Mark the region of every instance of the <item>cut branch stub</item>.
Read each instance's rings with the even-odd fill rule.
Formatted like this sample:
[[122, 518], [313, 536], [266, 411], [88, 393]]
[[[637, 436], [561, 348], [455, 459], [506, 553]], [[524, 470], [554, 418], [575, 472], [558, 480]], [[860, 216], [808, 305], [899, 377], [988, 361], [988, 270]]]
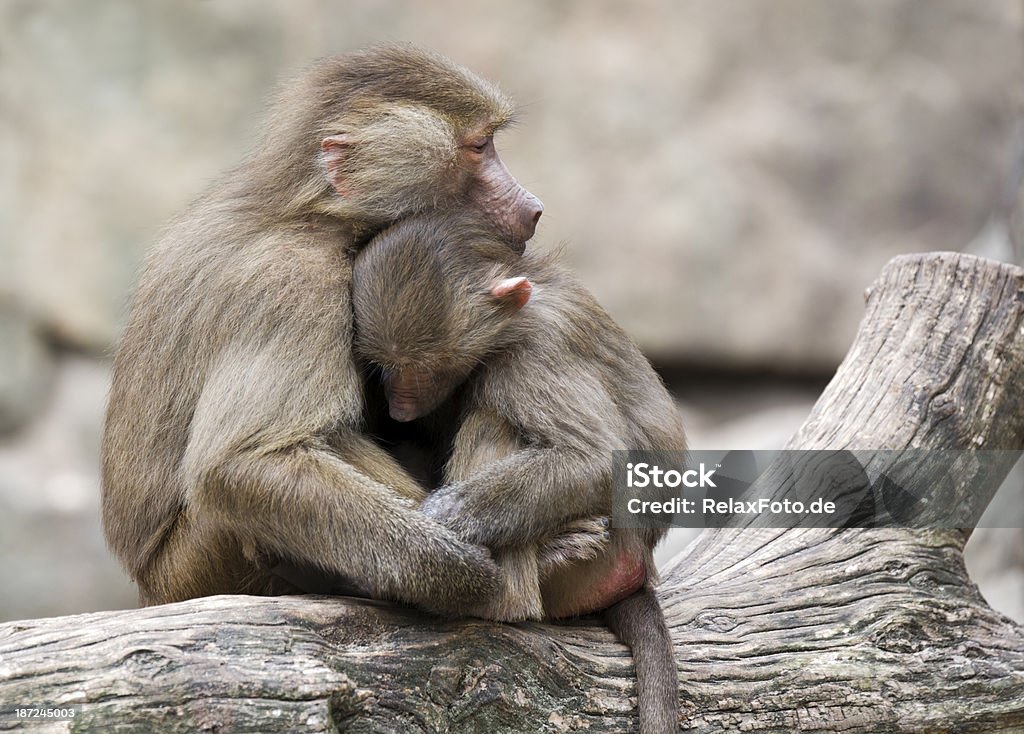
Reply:
[[1024, 449], [1024, 269], [954, 252], [895, 257], [866, 294], [867, 308], [854, 344], [809, 416], [788, 447], [804, 449], [874, 448], [885, 449]]

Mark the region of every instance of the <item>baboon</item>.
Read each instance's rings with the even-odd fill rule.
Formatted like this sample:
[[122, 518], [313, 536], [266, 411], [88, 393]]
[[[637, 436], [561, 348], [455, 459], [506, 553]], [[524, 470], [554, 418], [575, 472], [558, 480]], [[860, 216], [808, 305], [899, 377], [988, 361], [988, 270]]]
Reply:
[[303, 590], [274, 569], [295, 566], [314, 569], [354, 592], [408, 603], [440, 613], [460, 613], [470, 599], [494, 595], [498, 572], [487, 551], [416, 511], [424, 491], [383, 451], [363, 435], [363, 387], [351, 350], [350, 278], [354, 253], [372, 234], [401, 217], [436, 207], [474, 211], [492, 223], [518, 251], [533, 234], [543, 206], [508, 173], [494, 148], [493, 137], [512, 117], [511, 103], [490, 84], [444, 58], [410, 47], [383, 47], [327, 59], [284, 90], [266, 132], [249, 157], [189, 208], [148, 255], [114, 364], [102, 450], [103, 517], [106, 540], [138, 585], [143, 604], [155, 604], [220, 593], [272, 594]]
[[432, 428], [457, 424], [442, 472], [443, 485], [423, 501], [423, 511], [456, 531], [463, 540], [491, 547], [504, 571], [518, 578], [518, 583], [504, 587], [513, 596], [497, 599], [492, 613], [498, 618], [564, 618], [601, 610], [610, 627], [632, 648], [637, 667], [641, 732], [676, 731], [678, 680], [671, 639], [651, 584], [656, 577], [652, 549], [665, 530], [611, 528], [609, 545], [592, 559], [538, 564], [537, 545], [570, 522], [612, 513], [612, 450], [684, 451], [685, 441], [678, 413], [659, 377], [631, 340], [572, 275], [552, 258], [515, 254], [488, 223], [473, 215], [440, 212], [403, 220], [378, 235], [356, 258], [353, 279], [356, 353], [380, 381], [390, 418], [404, 424], [446, 413]]

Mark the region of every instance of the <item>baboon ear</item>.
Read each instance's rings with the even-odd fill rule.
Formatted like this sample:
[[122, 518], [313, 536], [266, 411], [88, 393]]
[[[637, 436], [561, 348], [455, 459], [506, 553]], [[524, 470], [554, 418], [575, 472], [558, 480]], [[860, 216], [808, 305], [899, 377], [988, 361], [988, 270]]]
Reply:
[[495, 298], [501, 299], [514, 306], [516, 310], [521, 309], [530, 299], [533, 287], [529, 280], [524, 275], [497, 281], [492, 285], [491, 292]]
[[345, 196], [348, 192], [348, 186], [343, 173], [345, 159], [353, 144], [350, 136], [346, 134], [339, 134], [324, 138], [321, 143], [322, 156], [328, 180], [339, 195]]

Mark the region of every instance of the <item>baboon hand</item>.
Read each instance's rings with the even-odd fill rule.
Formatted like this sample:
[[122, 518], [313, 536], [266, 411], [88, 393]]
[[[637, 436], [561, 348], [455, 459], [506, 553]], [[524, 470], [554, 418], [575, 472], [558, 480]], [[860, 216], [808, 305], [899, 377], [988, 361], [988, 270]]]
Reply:
[[460, 483], [455, 482], [437, 489], [424, 499], [420, 506], [420, 510], [429, 517], [442, 524], [452, 529], [459, 529], [460, 525], [458, 521], [465, 509], [466, 499], [460, 491]]
[[538, 569], [542, 578], [548, 575], [559, 566], [592, 560], [605, 551], [610, 537], [609, 528], [609, 519], [605, 517], [594, 517], [577, 520], [567, 524], [556, 533], [538, 544]]
[[494, 503], [487, 505], [482, 500], [486, 494], [479, 492], [474, 493], [466, 482], [454, 482], [436, 490], [427, 497], [420, 506], [422, 512], [437, 522], [446, 526], [464, 541], [488, 547], [497, 547], [508, 543], [505, 537], [503, 520], [508, 510]]

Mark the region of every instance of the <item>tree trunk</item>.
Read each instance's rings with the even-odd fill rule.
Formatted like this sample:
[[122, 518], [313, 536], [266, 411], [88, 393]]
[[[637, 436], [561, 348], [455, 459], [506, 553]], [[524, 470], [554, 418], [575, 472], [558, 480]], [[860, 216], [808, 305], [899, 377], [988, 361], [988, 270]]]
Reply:
[[[139, 610], [0, 624], [0, 708], [78, 706], [69, 731], [110, 732], [604, 732], [636, 730], [631, 656], [593, 619], [565, 625], [446, 622], [385, 603], [324, 597], [216, 597]], [[987, 606], [965, 572], [961, 553], [969, 532], [957, 530], [709, 529], [665, 569], [660, 594], [674, 636], [681, 679], [679, 720], [684, 731], [807, 732], [1024, 732], [1024, 630]], [[867, 312], [850, 353], [788, 448], [1020, 449], [1024, 444], [1024, 270], [970, 256], [942, 253], [894, 259], [867, 294]], [[963, 499], [990, 495], [1002, 477], [962, 472], [953, 474], [943, 491]], [[10, 714], [0, 717], [0, 730], [27, 725]]]

